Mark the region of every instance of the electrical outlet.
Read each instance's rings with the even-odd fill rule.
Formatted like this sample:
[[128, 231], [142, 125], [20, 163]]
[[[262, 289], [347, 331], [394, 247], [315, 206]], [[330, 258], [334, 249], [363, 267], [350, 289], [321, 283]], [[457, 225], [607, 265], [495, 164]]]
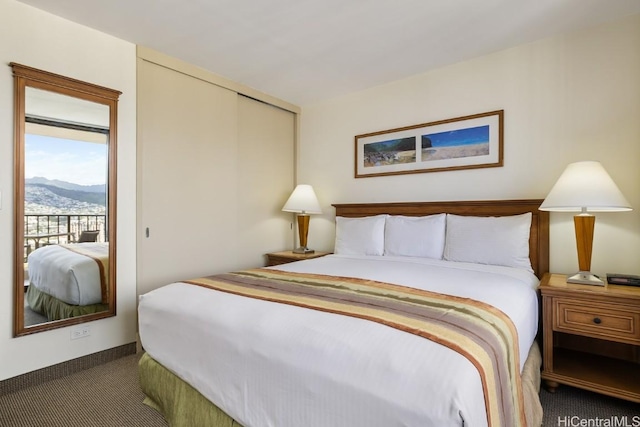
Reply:
[[70, 339], [73, 340], [90, 336], [90, 327], [88, 326], [81, 326], [83, 327], [79, 327], [72, 330], [71, 333]]

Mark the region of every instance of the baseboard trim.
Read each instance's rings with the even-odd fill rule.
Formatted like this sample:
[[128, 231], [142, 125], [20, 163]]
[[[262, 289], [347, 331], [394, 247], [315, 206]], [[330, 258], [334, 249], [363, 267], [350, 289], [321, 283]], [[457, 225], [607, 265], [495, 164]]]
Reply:
[[109, 349], [67, 361], [20, 375], [15, 377], [0, 381], [0, 396], [15, 392], [25, 388], [40, 384], [79, 372], [136, 353], [136, 342], [135, 342]]

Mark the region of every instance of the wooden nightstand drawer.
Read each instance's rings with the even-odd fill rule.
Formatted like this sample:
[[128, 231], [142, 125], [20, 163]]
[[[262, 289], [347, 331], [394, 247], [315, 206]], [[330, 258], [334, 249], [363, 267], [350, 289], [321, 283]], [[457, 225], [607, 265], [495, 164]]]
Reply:
[[611, 340], [632, 343], [640, 343], [640, 313], [636, 310], [627, 310], [620, 306], [615, 306], [584, 301], [576, 301], [569, 299], [555, 298], [554, 302], [556, 314], [554, 318], [554, 331], [573, 333], [598, 338], [605, 337]]

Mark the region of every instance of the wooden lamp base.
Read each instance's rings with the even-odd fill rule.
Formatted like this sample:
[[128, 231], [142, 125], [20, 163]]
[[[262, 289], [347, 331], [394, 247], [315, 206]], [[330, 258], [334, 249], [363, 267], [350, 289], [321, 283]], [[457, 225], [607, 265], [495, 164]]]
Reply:
[[590, 272], [591, 264], [592, 250], [595, 222], [595, 216], [585, 213], [574, 216], [574, 221], [578, 258], [579, 272], [574, 275], [567, 278], [567, 283], [573, 283], [604, 286], [604, 282]]
[[294, 253], [307, 254], [314, 253], [315, 251], [307, 247], [307, 240], [309, 224], [310, 217], [309, 214], [298, 214], [297, 217], [299, 236], [300, 243], [300, 247], [293, 250]]

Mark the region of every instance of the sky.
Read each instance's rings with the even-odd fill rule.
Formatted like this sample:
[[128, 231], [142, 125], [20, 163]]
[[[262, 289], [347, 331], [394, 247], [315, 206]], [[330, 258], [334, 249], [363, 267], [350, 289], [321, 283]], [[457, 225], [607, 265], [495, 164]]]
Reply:
[[29, 134], [25, 134], [25, 178], [42, 177], [53, 180], [55, 179], [82, 185], [106, 184], [107, 173], [107, 145]]
[[467, 128], [456, 130], [426, 135], [431, 139], [433, 147], [452, 146], [473, 144], [482, 143], [489, 143], [489, 125], [476, 127]]

